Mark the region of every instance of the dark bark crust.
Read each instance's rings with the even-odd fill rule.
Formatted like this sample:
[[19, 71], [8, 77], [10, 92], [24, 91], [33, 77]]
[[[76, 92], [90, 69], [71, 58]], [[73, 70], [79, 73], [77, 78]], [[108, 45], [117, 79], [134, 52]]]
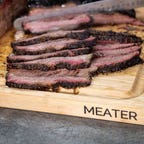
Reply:
[[[95, 45], [96, 44], [96, 40], [94, 39], [89, 41], [85, 40], [82, 40], [77, 42], [69, 43], [71, 44], [67, 44], [60, 50], [62, 50], [71, 49], [69, 50], [73, 49], [87, 47], [91, 47]], [[50, 52], [54, 52], [57, 50], [53, 49], [47, 48], [43, 50], [33, 51], [29, 51], [16, 49], [16, 46], [15, 48], [14, 46], [13, 51], [16, 55], [36, 55], [45, 53]]]
[[125, 33], [118, 33], [111, 31], [99, 31], [89, 30], [90, 34], [95, 37], [96, 37], [97, 42], [99, 40], [106, 40], [113, 41], [117, 42], [115, 41], [122, 43], [142, 43], [142, 39], [141, 38], [134, 35], [132, 35]]
[[[82, 49], [81, 48], [73, 50], [70, 50], [70, 53], [69, 51], [63, 52], [63, 51], [60, 53], [56, 55], [57, 54], [51, 55], [47, 56], [49, 57], [44, 56], [40, 58], [37, 58], [40, 59], [48, 58], [55, 57], [61, 57], [76, 56], [80, 55], [89, 54], [92, 50], [92, 48], [88, 47], [90, 48], [86, 48]], [[7, 62], [9, 63], [22, 62], [29, 61], [31, 60], [21, 59], [23, 58], [19, 59], [14, 59], [9, 56], [7, 58]], [[33, 59], [33, 60], [37, 60], [38, 59]]]
[[13, 63], [9, 63], [7, 67], [7, 70], [12, 69], [19, 69], [34, 70], [48, 71], [51, 70], [61, 69], [65, 68], [69, 70], [73, 70], [85, 68], [89, 67], [90, 63], [82, 63], [78, 65], [72, 65], [68, 63], [59, 63], [53, 66], [51, 66], [43, 64], [23, 64]]
[[68, 38], [83, 40], [89, 37], [91, 36], [89, 35], [92, 35], [96, 37], [96, 40], [108, 40], [117, 41], [121, 43], [142, 43], [142, 42], [141, 38], [134, 36], [136, 35], [132, 35], [125, 33], [118, 33], [111, 31], [106, 32], [102, 31], [88, 30], [86, 30], [82, 32], [70, 32], [64, 36], [54, 37], [56, 38], [52, 37], [52, 38], [48, 36], [43, 36], [33, 39], [26, 41], [25, 40], [21, 41], [12, 42], [11, 45], [14, 49], [17, 46], [24, 46], [33, 44], [37, 44], [43, 42], [54, 39], [63, 38], [65, 37]]
[[15, 46], [25, 46], [29, 45], [36, 44], [50, 40], [52, 40], [62, 38], [69, 38], [82, 40], [88, 38], [90, 35], [88, 30], [85, 30], [81, 32], [73, 32], [71, 31], [66, 34], [67, 35], [63, 35], [59, 36], [61, 35], [51, 37], [48, 35], [46, 36], [45, 34], [43, 37], [43, 35], [39, 37], [35, 38], [34, 38], [30, 40], [16, 41], [11, 43], [11, 45], [14, 49]]
[[95, 71], [91, 72], [91, 74], [89, 74], [93, 77], [101, 73], [104, 74], [108, 74], [106, 73], [120, 71], [132, 66], [143, 63], [143, 60], [138, 56], [137, 56], [133, 57], [133, 58], [128, 60], [121, 63], [116, 64], [112, 65], [111, 65], [100, 67]]
[[91, 80], [88, 79], [87, 81], [83, 82], [80, 81], [76, 83], [76, 82], [65, 81], [65, 80], [54, 83], [56, 84], [50, 85], [49, 86], [44, 84], [43, 85], [41, 84], [30, 84], [32, 85], [28, 84], [21, 84], [14, 82], [16, 83], [12, 82], [8, 82], [7, 80], [6, 84], [7, 86], [17, 88], [29, 89], [36, 90], [46, 91], [51, 90], [55, 91], [59, 88], [57, 87], [62, 87], [67, 89], [71, 89], [79, 87], [86, 87], [90, 85], [91, 84]]

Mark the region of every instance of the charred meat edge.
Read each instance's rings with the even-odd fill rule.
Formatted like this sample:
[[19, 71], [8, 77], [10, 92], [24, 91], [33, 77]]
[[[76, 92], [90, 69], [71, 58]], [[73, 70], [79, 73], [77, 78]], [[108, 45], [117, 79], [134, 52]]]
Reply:
[[[63, 44], [63, 47], [60, 47], [62, 48], [58, 50], [71, 49], [73, 49], [87, 47], [91, 47], [95, 45], [96, 43], [96, 41], [94, 37], [89, 37], [88, 39], [80, 40], [76, 40], [75, 42], [67, 43], [67, 38], [66, 40], [65, 38], [66, 44]], [[17, 55], [35, 55], [42, 54], [48, 52], [53, 52], [57, 51], [56, 49], [56, 45], [55, 47], [49, 47], [49, 48], [47, 47], [41, 50], [31, 51], [29, 51], [29, 50], [25, 48], [26, 49], [17, 49], [17, 47], [15, 47], [13, 48], [13, 52]], [[60, 42], [64, 40], [64, 39], [61, 39], [57, 40], [54, 42], [58, 41], [57, 43], [58, 46], [59, 44], [58, 42]], [[52, 40], [51, 43], [53, 42]]]
[[114, 72], [124, 70], [129, 67], [139, 64], [142, 64], [144, 61], [138, 56], [136, 56], [128, 60], [123, 62], [110, 65], [106, 65], [99, 67], [98, 68], [96, 71], [92, 71], [91, 74], [92, 78], [93, 77], [99, 74], [106, 74], [110, 72]]
[[[20, 69], [35, 70], [40, 70], [45, 71], [59, 69], [65, 68], [69, 70], [73, 70], [82, 68], [86, 68], [89, 67], [91, 60], [93, 56], [92, 54], [87, 54], [89, 55], [82, 55], [73, 57], [57, 57], [44, 59], [31, 61], [26, 62], [12, 63], [8, 63], [7, 68], [8, 70], [12, 68], [16, 69]], [[73, 64], [73, 60], [75, 59], [75, 61], [80, 59], [81, 60], [82, 60], [82, 62], [77, 64]], [[54, 62], [55, 60], [56, 62], [57, 63], [53, 65], [50, 60], [53, 60], [53, 64]], [[45, 63], [45, 60], [50, 61], [50, 63]], [[69, 59], [68, 62], [67, 60], [66, 62], [67, 58]], [[85, 60], [84, 60], [81, 59], [85, 58]], [[60, 59], [59, 60], [59, 61], [56, 60]], [[43, 62], [40, 62], [41, 61]]]
[[36, 44], [50, 40], [52, 40], [62, 38], [69, 38], [82, 40], [87, 38], [90, 37], [89, 31], [87, 30], [83, 30], [67, 31], [61, 31], [63, 30], [59, 31], [49, 32], [41, 35], [30, 37], [32, 38], [27, 38], [20, 40], [12, 42], [11, 45], [14, 49], [15, 46], [25, 46], [29, 45]]
[[84, 48], [81, 48], [69, 50], [62, 50], [57, 52], [47, 53], [39, 55], [15, 55], [14, 53], [10, 54], [7, 58], [7, 62], [9, 63], [22, 62], [35, 60], [47, 58], [56, 57], [62, 57], [67, 56], [65, 57], [70, 56], [76, 56], [80, 55], [89, 54], [92, 50], [92, 48], [88, 47]]

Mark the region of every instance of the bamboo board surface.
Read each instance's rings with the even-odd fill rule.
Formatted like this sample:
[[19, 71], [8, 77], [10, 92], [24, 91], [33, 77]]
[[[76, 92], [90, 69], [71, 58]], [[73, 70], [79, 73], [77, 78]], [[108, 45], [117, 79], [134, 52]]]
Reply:
[[[11, 53], [10, 43], [13, 39], [14, 33], [13, 29], [8, 32], [1, 38], [0, 45], [0, 106], [3, 107], [13, 108], [20, 109], [38, 111], [69, 115], [76, 116], [108, 120], [144, 125], [144, 93], [134, 98], [133, 99], [130, 92], [137, 74], [139, 67], [139, 65], [129, 68], [123, 71], [110, 74], [106, 75], [100, 75], [94, 78], [91, 86], [85, 88], [81, 88], [79, 95], [74, 95], [72, 90], [68, 90], [62, 89], [60, 93], [26, 90], [13, 88], [9, 88], [5, 85], [6, 63], [6, 58], [9, 53]], [[125, 25], [121, 25], [117, 26], [112, 26], [98, 27], [97, 30], [106, 30], [121, 31], [126, 32]], [[128, 32], [135, 34], [144, 38], [143, 32], [144, 28], [140, 27], [133, 27], [133, 29]], [[142, 75], [141, 79], [144, 80], [144, 75]], [[142, 56], [143, 58], [143, 51]]]

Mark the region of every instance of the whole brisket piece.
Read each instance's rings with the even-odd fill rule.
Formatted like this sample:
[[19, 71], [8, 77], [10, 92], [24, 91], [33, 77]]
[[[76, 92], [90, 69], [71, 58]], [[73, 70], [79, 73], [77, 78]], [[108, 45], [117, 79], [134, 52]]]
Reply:
[[84, 48], [81, 48], [69, 50], [64, 50], [48, 53], [46, 53], [38, 55], [15, 55], [14, 53], [10, 54], [7, 58], [7, 62], [11, 63], [18, 62], [30, 61], [39, 59], [43, 59], [53, 57], [59, 57], [70, 56], [74, 56], [88, 54], [92, 51], [92, 49], [88, 47]]
[[92, 24], [95, 25], [109, 25], [124, 24], [129, 24], [141, 26], [144, 26], [144, 23], [141, 21], [135, 18], [129, 17], [128, 15], [124, 15], [119, 13], [110, 13], [112, 14], [108, 13], [110, 14], [102, 13], [96, 13], [91, 15], [93, 21]]
[[101, 73], [113, 72], [125, 69], [131, 66], [135, 66], [134, 65], [142, 63], [143, 61], [139, 56], [140, 52], [139, 51], [135, 51], [128, 54], [124, 55], [119, 54], [121, 55], [111, 56], [109, 56], [98, 58], [93, 59], [91, 64], [90, 67], [95, 67], [99, 68], [94, 72], [94, 70], [92, 74], [93, 76], [98, 74]]
[[34, 55], [41, 54], [49, 52], [52, 52], [60, 50], [69, 49], [73, 49], [83, 47], [89, 47], [93, 46], [96, 42], [94, 37], [90, 37], [87, 39], [82, 40], [72, 39], [66, 39], [68, 38], [53, 40], [49, 41], [38, 44], [31, 45], [25, 46], [17, 46], [13, 47], [13, 51], [15, 54], [22, 55]]
[[8, 70], [13, 68], [14, 69], [19, 69], [36, 70], [40, 70], [45, 71], [59, 69], [65, 68], [69, 70], [73, 70], [83, 68], [88, 68], [89, 66], [93, 55], [91, 54], [87, 54], [89, 55], [83, 55], [72, 57], [55, 57], [43, 59], [35, 60], [26, 62], [12, 63], [8, 63], [7, 67], [8, 69]]
[[64, 30], [73, 30], [77, 29], [81, 27], [85, 27], [87, 25], [91, 22], [91, 18], [87, 15], [85, 14], [81, 14], [73, 17], [69, 17], [65, 19], [58, 19], [54, 20], [50, 19], [46, 19], [34, 21], [23, 23], [24, 30], [34, 34], [41, 34], [49, 31]]
[[82, 40], [88, 38], [90, 35], [88, 30], [79, 30], [69, 31], [65, 31], [59, 30], [61, 31], [57, 31], [49, 32], [41, 35], [30, 37], [32, 38], [26, 38], [21, 40], [15, 41], [14, 40], [11, 44], [12, 47], [19, 46], [23, 46], [35, 44], [41, 43], [46, 41], [60, 38], [67, 38], [78, 39]]

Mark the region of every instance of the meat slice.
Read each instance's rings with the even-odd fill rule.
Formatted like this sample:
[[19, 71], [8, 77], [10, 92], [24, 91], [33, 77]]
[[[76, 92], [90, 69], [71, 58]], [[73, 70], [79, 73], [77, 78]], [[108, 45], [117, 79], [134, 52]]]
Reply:
[[56, 70], [52, 71], [52, 70], [45, 72], [47, 71], [33, 70], [14, 69], [10, 69], [6, 77], [6, 85], [10, 87], [21, 88], [33, 89], [40, 90], [48, 90], [52, 89], [53, 91], [57, 91], [58, 87], [63, 87], [69, 89], [80, 87], [85, 87], [90, 85], [91, 83], [91, 81], [90, 72], [95, 70], [98, 68], [94, 67], [96, 68], [90, 68], [73, 70], [61, 69]]
[[87, 77], [91, 78], [90, 76], [91, 72], [96, 71], [97, 69], [97, 67], [87, 67], [89, 68], [79, 69], [73, 70], [69, 70], [64, 68], [64, 69], [51, 70], [47, 71], [36, 70], [32, 70], [18, 69], [11, 69], [10, 68], [9, 73], [13, 73], [11, 74], [19, 76], [32, 77], [38, 77], [45, 76], [43, 77], [56, 76], [74, 76]]
[[10, 63], [19, 62], [30, 61], [39, 59], [43, 59], [53, 57], [59, 57], [70, 56], [74, 56], [88, 54], [92, 51], [92, 49], [88, 47], [84, 48], [81, 48], [69, 50], [64, 50], [48, 53], [46, 53], [38, 55], [15, 55], [14, 53], [10, 54], [7, 58], [7, 61]]
[[97, 42], [97, 43], [102, 44], [115, 44], [116, 42], [119, 43], [140, 43], [142, 42], [141, 38], [134, 36], [136, 35], [131, 35], [123, 33], [118, 33], [110, 31], [104, 31], [86, 30], [77, 30], [73, 31], [59, 31], [49, 32], [45, 34], [37, 36], [31, 37], [33, 38], [28, 38], [12, 42], [12, 47], [19, 46], [23, 46], [35, 44], [41, 43], [49, 40], [61, 38], [67, 38], [78, 39], [82, 40], [90, 37], [90, 35], [92, 35], [96, 38]]
[[92, 74], [93, 76], [100, 73], [102, 73], [113, 72], [121, 70], [127, 68], [131, 66], [135, 66], [134, 65], [142, 63], [143, 61], [139, 56], [139, 51], [135, 51], [128, 54], [124, 55], [109, 56], [98, 58], [93, 59], [90, 67], [95, 67], [99, 68], [94, 72], [94, 70]]
[[84, 40], [70, 39], [65, 38], [63, 39], [54, 40], [37, 44], [25, 46], [17, 46], [13, 47], [13, 50], [15, 54], [22, 55], [33, 55], [42, 54], [47, 52], [51, 52], [67, 49], [71, 49], [83, 47], [89, 47], [93, 46], [96, 42], [95, 43], [95, 38], [93, 37], [89, 37], [89, 38]]
[[107, 50], [103, 49], [105, 50], [101, 49], [103, 50], [96, 50], [98, 49], [95, 50], [94, 48], [93, 52], [95, 57], [100, 57], [113, 56], [120, 55], [124, 55], [137, 51], [141, 50], [141, 47], [139, 46], [131, 46], [133, 47], [123, 48], [116, 49], [108, 50], [110, 49]]
[[60, 38], [67, 38], [78, 39], [82, 40], [88, 38], [90, 35], [88, 30], [79, 30], [69, 31], [65, 31], [59, 30], [61, 31], [57, 31], [49, 32], [41, 35], [30, 37], [32, 38], [26, 38], [21, 40], [15, 41], [11, 43], [12, 47], [19, 46], [23, 46], [35, 44], [41, 43], [46, 41]]
[[134, 18], [127, 16], [129, 15], [125, 15], [118, 13], [113, 13], [109, 14], [103, 13], [95, 13], [97, 14], [92, 14], [91, 16], [93, 20], [93, 25], [109, 25], [124, 24], [129, 24], [141, 26], [144, 26], [144, 23], [141, 21]]
[[43, 77], [56, 76], [65, 76], [63, 75], [72, 76], [82, 76], [87, 75], [88, 77], [88, 74], [82, 74], [81, 75], [82, 71], [86, 71], [86, 73], [88, 72], [84, 69], [71, 70], [65, 69], [49, 70], [49, 71], [33, 70], [17, 69], [11, 69], [10, 68], [9, 73], [11, 73], [18, 76], [33, 77], [38, 77], [45, 76]]
[[19, 69], [36, 70], [40, 70], [45, 71], [59, 69], [65, 68], [69, 70], [73, 70], [82, 68], [86, 68], [89, 67], [92, 57], [92, 54], [87, 54], [89, 55], [83, 55], [72, 57], [55, 57], [44, 59], [35, 60], [26, 62], [13, 63], [9, 63], [7, 67], [9, 69], [13, 68], [15, 69]]
[[80, 69], [74, 70], [60, 69], [47, 71], [33, 70], [15, 69], [10, 69], [6, 76], [6, 85], [10, 87], [21, 88], [33, 89], [38, 90], [48, 90], [52, 89], [53, 91], [57, 91], [59, 87], [61, 87], [69, 89], [80, 87], [85, 87], [90, 85], [91, 83], [91, 72], [92, 72], [97, 70], [97, 66], [93, 68]]
[[101, 50], [106, 50], [104, 51], [109, 50], [120, 49], [134, 46], [136, 44], [132, 43], [128, 43], [124, 44], [120, 43], [115, 43], [113, 44], [96, 44], [93, 48], [94, 51]]
[[23, 76], [13, 75], [13, 73], [9, 73], [8, 72], [7, 77], [6, 85], [10, 87], [21, 88], [27, 89], [40, 90], [57, 90], [59, 86], [60, 87], [67, 88], [67, 89], [71, 89], [79, 87], [85, 87], [90, 85], [91, 84], [91, 80], [87, 77], [73, 76], [53, 76], [45, 77], [43, 76], [39, 77], [35, 77]]
[[90, 32], [89, 30], [90, 34], [96, 38], [97, 43], [104, 44], [113, 44], [117, 42], [120, 43], [140, 43], [140, 44], [142, 43], [142, 39], [141, 38], [134, 35], [129, 34], [125, 33], [118, 33], [111, 31], [100, 31], [90, 30]]
[[58, 19], [54, 20], [48, 19], [43, 19], [35, 21], [27, 22], [23, 24], [24, 30], [34, 34], [41, 34], [49, 31], [64, 30], [72, 30], [77, 29], [81, 27], [85, 26], [91, 22], [91, 18], [87, 15], [85, 14], [82, 14], [72, 17], [64, 19], [60, 20], [62, 19], [56, 20]]

